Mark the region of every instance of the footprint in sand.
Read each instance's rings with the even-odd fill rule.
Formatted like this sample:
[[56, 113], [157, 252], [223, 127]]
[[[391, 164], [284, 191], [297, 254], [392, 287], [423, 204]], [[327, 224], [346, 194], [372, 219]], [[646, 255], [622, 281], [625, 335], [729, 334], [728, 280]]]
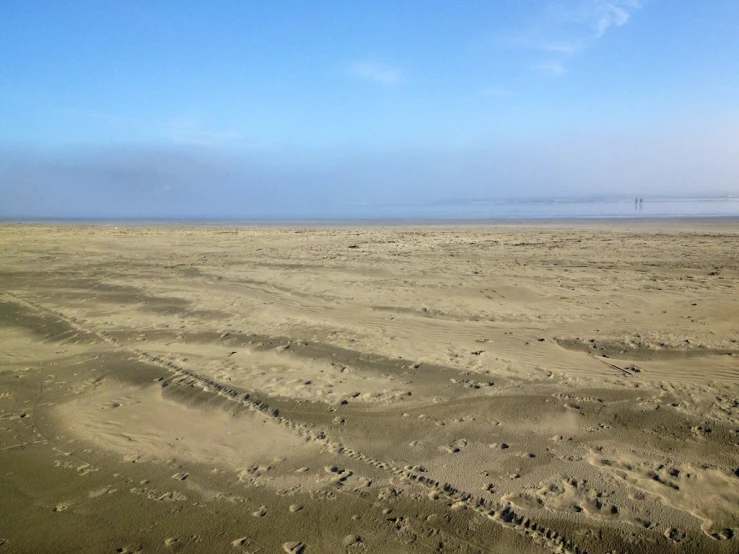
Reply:
[[180, 549], [178, 548], [182, 545], [181, 544], [178, 538], [174, 537], [169, 537], [163, 541], [165, 545], [168, 549], [173, 550]]
[[234, 548], [242, 547], [243, 546], [247, 546], [250, 542], [250, 540], [246, 537], [242, 537], [232, 541], [231, 543]]
[[663, 534], [667, 539], [675, 543], [679, 543], [683, 541], [687, 538], [687, 534], [683, 531], [679, 530], [675, 528], [667, 528]]
[[363, 542], [361, 536], [356, 534], [351, 534], [344, 537], [342, 542], [343, 546], [347, 548], [354, 545], [357, 545]]
[[95, 498], [99, 497], [105, 494], [110, 492], [110, 488], [111, 487], [107, 486], [100, 489], [93, 490], [88, 492], [88, 498], [92, 499]]
[[252, 512], [252, 516], [257, 517], [264, 517], [267, 513], [267, 511], [266, 506], [262, 505], [262, 507], [261, 505], [257, 511]]
[[284, 551], [289, 554], [302, 554], [307, 546], [300, 541], [292, 541], [290, 542], [285, 542], [282, 546]]

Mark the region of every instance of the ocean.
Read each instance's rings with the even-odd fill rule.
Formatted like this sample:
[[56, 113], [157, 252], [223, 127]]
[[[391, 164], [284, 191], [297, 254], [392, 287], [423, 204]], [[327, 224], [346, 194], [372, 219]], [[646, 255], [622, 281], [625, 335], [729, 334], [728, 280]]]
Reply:
[[454, 200], [430, 202], [383, 204], [368, 203], [339, 205], [322, 208], [318, 211], [264, 211], [252, 206], [253, 212], [242, 214], [169, 214], [161, 216], [97, 216], [82, 215], [78, 217], [0, 217], [0, 221], [15, 221], [59, 223], [142, 224], [153, 223], [187, 225], [202, 225], [206, 224], [229, 225], [330, 224], [411, 223], [415, 222], [432, 223], [503, 221], [630, 219], [713, 218], [739, 217], [739, 197], [649, 198], [638, 199], [621, 197], [591, 198], [570, 198], [555, 198], [491, 200]]
[[739, 197], [721, 198], [645, 198], [640, 201], [633, 198], [560, 198], [511, 200], [451, 201], [444, 202], [388, 205], [380, 206], [352, 206], [350, 210], [354, 218], [366, 219], [381, 218], [385, 219], [462, 220], [479, 220], [594, 219], [735, 217], [739, 215]]

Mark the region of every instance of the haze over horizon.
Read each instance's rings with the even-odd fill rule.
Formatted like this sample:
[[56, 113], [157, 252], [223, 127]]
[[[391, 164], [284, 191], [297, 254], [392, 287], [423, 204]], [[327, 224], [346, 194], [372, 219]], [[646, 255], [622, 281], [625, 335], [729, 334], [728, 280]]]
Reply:
[[739, 72], [737, 67], [739, 4], [733, 0], [704, 3], [656, 0], [471, 1], [460, 4], [439, 1], [358, 3], [158, 2], [6, 2], [0, 6], [0, 217], [340, 217], [360, 205], [552, 196], [739, 194]]

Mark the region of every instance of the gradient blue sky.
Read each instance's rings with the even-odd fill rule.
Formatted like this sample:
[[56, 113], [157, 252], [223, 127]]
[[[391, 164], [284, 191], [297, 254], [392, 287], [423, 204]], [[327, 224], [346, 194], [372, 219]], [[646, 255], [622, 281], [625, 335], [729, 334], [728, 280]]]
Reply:
[[0, 8], [0, 216], [245, 216], [339, 216], [351, 213], [351, 206], [423, 201], [545, 195], [739, 193], [739, 1], [647, 0], [307, 2], [187, 1], [56, 1], [6, 0]]

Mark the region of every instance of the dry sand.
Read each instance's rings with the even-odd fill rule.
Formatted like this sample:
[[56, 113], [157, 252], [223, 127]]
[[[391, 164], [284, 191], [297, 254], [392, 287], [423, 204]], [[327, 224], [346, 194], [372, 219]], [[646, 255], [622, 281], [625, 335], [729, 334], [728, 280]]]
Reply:
[[0, 225], [0, 552], [503, 552], [738, 552], [739, 541], [739, 222], [719, 221], [446, 227], [228, 228], [142, 226]]

